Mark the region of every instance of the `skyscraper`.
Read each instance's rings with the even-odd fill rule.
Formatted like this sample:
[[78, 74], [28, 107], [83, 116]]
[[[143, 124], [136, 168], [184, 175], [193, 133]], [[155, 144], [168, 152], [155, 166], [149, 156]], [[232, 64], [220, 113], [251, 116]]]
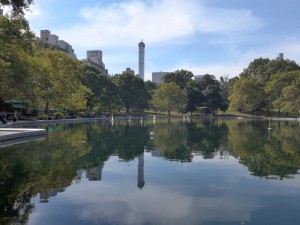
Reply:
[[143, 41], [142, 41], [138, 44], [139, 50], [139, 75], [142, 80], [144, 80], [144, 69], [145, 65], [144, 61], [145, 55], [145, 45]]

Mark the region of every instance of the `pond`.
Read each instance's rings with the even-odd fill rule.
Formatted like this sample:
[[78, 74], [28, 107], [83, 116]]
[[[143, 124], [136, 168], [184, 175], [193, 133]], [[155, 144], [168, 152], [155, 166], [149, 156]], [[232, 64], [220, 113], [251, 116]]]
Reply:
[[0, 225], [18, 224], [39, 225], [63, 224], [68, 225], [152, 225], [183, 225], [249, 224], [256, 225], [268, 224], [277, 225], [300, 225], [300, 197], [300, 127], [297, 121], [272, 121], [270, 130], [268, 121], [232, 120], [200, 121], [195, 120], [164, 119], [166, 120], [122, 121], [95, 123], [67, 124], [49, 125], [45, 127], [48, 131], [48, 138], [0, 148]]

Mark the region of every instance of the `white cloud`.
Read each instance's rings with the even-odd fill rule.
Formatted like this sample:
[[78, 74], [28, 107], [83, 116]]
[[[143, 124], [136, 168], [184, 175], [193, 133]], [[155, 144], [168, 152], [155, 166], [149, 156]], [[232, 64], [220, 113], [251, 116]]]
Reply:
[[[239, 9], [219, 8], [206, 6], [201, 0], [151, 0], [136, 0], [122, 1], [117, 3], [99, 4], [93, 7], [85, 7], [78, 11], [78, 15], [82, 20], [66, 27], [55, 29], [48, 25], [49, 19], [53, 13], [47, 11], [47, 7], [56, 1], [51, 0], [36, 0], [32, 10], [33, 14], [28, 14], [33, 30], [38, 31], [38, 27], [42, 27], [42, 29], [51, 29], [51, 33], [58, 35], [61, 39], [70, 43], [73, 47], [80, 58], [85, 57], [85, 51], [91, 49], [106, 49], [103, 53], [103, 60], [110, 72], [115, 73], [119, 73], [134, 62], [137, 62], [137, 43], [143, 38], [148, 46], [154, 42], [157, 49], [162, 45], [171, 46], [168, 44], [172, 43], [177, 45], [192, 44], [192, 39], [205, 34], [218, 34], [213, 39], [222, 40], [226, 39], [226, 43], [216, 43], [211, 39], [208, 44], [214, 45], [218, 44], [230, 46], [235, 46], [239, 37], [244, 33], [252, 31], [263, 27], [265, 23], [261, 19], [254, 16], [251, 10], [245, 9]], [[231, 76], [239, 74], [245, 65], [244, 61], [239, 63], [231, 65], [219, 64], [211, 64], [204, 67], [187, 63], [179, 69], [185, 68], [190, 70], [195, 74], [211, 73], [220, 76], [227, 74]], [[154, 67], [152, 61], [157, 59], [147, 58], [146, 79], [151, 79], [151, 72], [148, 71], [150, 67], [155, 71], [161, 70]], [[120, 53], [116, 54], [116, 48]], [[170, 68], [171, 71], [176, 68]], [[164, 57], [162, 53], [160, 57]], [[131, 68], [135, 70], [138, 68]]]
[[256, 17], [252, 15], [252, 11], [245, 9], [237, 10], [220, 8], [204, 7], [202, 12], [198, 13], [197, 17], [200, 16], [201, 20], [197, 23], [196, 27], [199, 32], [207, 33], [212, 32], [216, 33], [225, 34], [240, 32], [250, 31], [262, 28], [265, 24], [261, 19]]
[[62, 33], [69, 38], [70, 42], [77, 46], [89, 45], [100, 46], [120, 46], [125, 45], [130, 42], [136, 42], [141, 39], [145, 39], [147, 43], [163, 43], [178, 38], [184, 37], [198, 33], [208, 33], [212, 32], [220, 34], [226, 34], [234, 32], [244, 32], [250, 30], [261, 28], [264, 24], [260, 19], [253, 16], [251, 11], [243, 9], [239, 10], [207, 7], [195, 0], [186, 1], [180, 0], [169, 1], [165, 0], [147, 2], [138, 0], [136, 1], [129, 1], [118, 3], [114, 3], [105, 6], [87, 7], [80, 10], [80, 15], [84, 20], [84, 22], [57, 32]]
[[248, 67], [249, 63], [256, 59], [261, 57], [264, 58], [275, 59], [279, 53], [284, 53], [284, 58], [292, 60], [299, 64], [300, 60], [299, 51], [300, 53], [300, 40], [296, 38], [288, 38], [288, 39], [275, 43], [271, 45], [267, 45], [263, 47], [250, 49], [243, 51], [236, 49], [230, 51], [231, 56], [234, 55], [235, 60], [232, 60], [232, 62], [218, 62], [202, 65], [190, 63], [188, 60], [185, 61], [181, 64], [176, 66], [169, 69], [169, 71], [174, 71], [178, 69], [185, 69], [193, 72], [194, 75], [198, 75], [209, 74], [215, 75], [218, 79], [222, 76], [227, 75], [231, 78], [239, 75], [244, 69]]
[[25, 16], [28, 20], [32, 20], [42, 17], [43, 14], [41, 9], [35, 4], [31, 5], [29, 10], [27, 11], [25, 11]]

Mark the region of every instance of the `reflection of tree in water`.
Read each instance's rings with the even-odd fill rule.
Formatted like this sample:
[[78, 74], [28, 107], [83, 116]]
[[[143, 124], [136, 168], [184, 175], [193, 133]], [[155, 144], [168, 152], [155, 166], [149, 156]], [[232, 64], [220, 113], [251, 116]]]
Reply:
[[[31, 142], [0, 149], [0, 224], [25, 224], [33, 207], [29, 200], [40, 193], [52, 194], [51, 190], [62, 190], [59, 188], [69, 186], [77, 175], [76, 171], [83, 169], [89, 170], [102, 167], [112, 154], [117, 154], [122, 160], [131, 160], [143, 153], [145, 144], [147, 149], [160, 149], [164, 158], [189, 163], [192, 159], [192, 151], [199, 151], [204, 158], [213, 158], [216, 154], [216, 150], [220, 152], [227, 152], [229, 148], [232, 154], [239, 158], [241, 163], [247, 166], [254, 176], [271, 177], [275, 176], [282, 179], [296, 173], [300, 166], [300, 132], [298, 124], [292, 123], [282, 123], [274, 127], [268, 138], [267, 125], [260, 121], [256, 122], [225, 121], [217, 123], [202, 124], [198, 123], [173, 123], [169, 124], [157, 124], [150, 130], [156, 132], [153, 141], [149, 137], [149, 127], [142, 127], [133, 124], [129, 126], [105, 124], [93, 124], [55, 125], [53, 131], [49, 133], [48, 139], [44, 141]], [[142, 188], [144, 184], [143, 171], [143, 158], [139, 157], [139, 168], [138, 187]], [[100, 179], [102, 174], [96, 174], [92, 179]]]
[[[114, 124], [114, 126], [110, 125], [108, 122], [103, 125], [98, 125], [92, 124], [87, 127], [87, 141], [92, 150], [81, 160], [85, 161], [85, 168], [97, 165], [100, 161], [106, 161], [111, 154], [116, 154], [122, 159], [126, 161], [132, 160], [139, 155], [144, 152], [144, 147], [148, 140], [149, 136], [147, 128], [136, 125], [131, 126]], [[90, 163], [94, 165], [88, 164]]]
[[30, 214], [34, 206], [31, 201], [32, 194], [30, 188], [26, 188], [22, 187], [22, 183], [23, 183], [26, 176], [26, 169], [22, 162], [16, 162], [14, 163], [6, 161], [5, 162], [1, 155], [1, 159], [0, 190], [0, 225], [21, 224], [26, 224], [28, 220]]
[[217, 152], [222, 152], [227, 151], [227, 134], [228, 130], [226, 124], [219, 124], [212, 122], [210, 123], [206, 121], [205, 123], [192, 123], [178, 123], [173, 122], [168, 125], [159, 125], [154, 128], [155, 135], [154, 139], [147, 143], [146, 149], [153, 149], [157, 148], [161, 151], [161, 155], [167, 159], [179, 161], [184, 162], [192, 162], [192, 152], [198, 152], [205, 158], [214, 158]]
[[207, 123], [193, 123], [187, 124], [188, 136], [188, 141], [187, 145], [194, 151], [200, 151], [204, 159], [214, 158], [218, 150], [221, 150], [218, 152], [224, 152], [227, 147], [228, 140], [227, 139], [228, 130], [227, 125], [223, 123], [219, 125], [215, 120], [210, 123], [206, 122]]
[[[84, 144], [78, 140], [84, 141], [86, 137], [85, 131], [80, 128], [73, 127], [72, 129], [56, 129], [61, 131], [49, 133], [47, 140], [40, 142], [30, 142], [19, 145], [11, 146], [0, 151], [1, 170], [0, 181], [0, 219], [1, 224], [26, 224], [29, 214], [34, 206], [30, 202], [31, 197], [35, 196], [39, 193], [44, 193], [51, 189], [55, 189], [58, 187], [65, 187], [70, 185], [76, 173], [76, 158], [79, 158], [89, 152], [89, 146]], [[64, 126], [62, 125], [54, 125], [57, 126]]]
[[[171, 123], [166, 125], [161, 125], [155, 126], [153, 129], [154, 134], [155, 132], [155, 136], [151, 144], [152, 146], [155, 146], [160, 149], [161, 153], [162, 156], [168, 159], [173, 160], [184, 162], [191, 162], [192, 158], [191, 151], [192, 150], [188, 148], [187, 143], [187, 130], [185, 124], [175, 123]], [[149, 142], [148, 145], [150, 145], [150, 144]]]
[[127, 127], [123, 127], [123, 131], [120, 136], [116, 138], [119, 138], [115, 140], [119, 140], [116, 142], [117, 146], [116, 145], [118, 156], [122, 159], [127, 160], [131, 160], [138, 156], [139, 155], [144, 152], [144, 147], [147, 142], [149, 138], [149, 133], [146, 127], [134, 126], [125, 126]]
[[230, 135], [229, 135], [233, 153], [239, 157], [241, 163], [247, 166], [252, 175], [274, 179], [293, 178], [292, 174], [297, 174], [300, 167], [300, 136], [299, 125], [295, 123], [278, 123], [272, 130], [268, 138], [267, 124], [260, 121], [258, 122], [234, 122], [229, 125]]

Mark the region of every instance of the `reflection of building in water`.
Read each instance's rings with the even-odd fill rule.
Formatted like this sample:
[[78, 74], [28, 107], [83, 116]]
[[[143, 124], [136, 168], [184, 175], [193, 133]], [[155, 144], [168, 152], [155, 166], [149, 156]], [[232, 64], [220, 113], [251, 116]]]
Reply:
[[47, 203], [49, 198], [52, 197], [56, 196], [58, 192], [59, 193], [64, 192], [65, 190], [64, 188], [66, 187], [60, 187], [58, 188], [54, 188], [47, 190], [49, 191], [39, 193], [40, 202], [43, 203]]
[[95, 167], [87, 170], [86, 175], [86, 176], [90, 181], [94, 181], [101, 180], [102, 176], [102, 170], [104, 166], [104, 162], [102, 162], [97, 166], [99, 167]]
[[158, 148], [157, 147], [152, 149], [151, 150], [151, 156], [154, 157], [162, 157], [162, 151]]
[[144, 153], [142, 153], [138, 158], [138, 183], [137, 185], [141, 190], [145, 184], [144, 177]]
[[152, 140], [150, 136], [150, 139], [146, 145], [144, 147], [144, 151], [147, 152], [151, 152], [151, 156], [154, 157], [161, 157], [163, 156], [163, 152], [159, 149], [161, 148], [156, 147], [153, 143], [153, 138]]

